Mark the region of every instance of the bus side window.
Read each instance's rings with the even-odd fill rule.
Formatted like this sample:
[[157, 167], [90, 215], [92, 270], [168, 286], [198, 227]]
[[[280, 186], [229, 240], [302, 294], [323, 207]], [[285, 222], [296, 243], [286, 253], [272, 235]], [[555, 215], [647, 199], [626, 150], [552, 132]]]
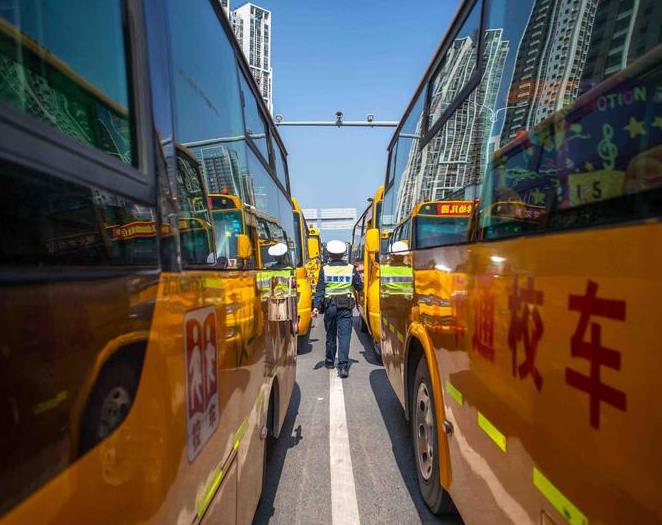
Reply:
[[627, 111], [603, 111], [599, 109], [624, 93], [654, 93], [662, 78], [662, 67], [651, 71], [639, 71], [632, 66], [622, 72], [623, 80], [606, 90], [597, 89], [586, 94], [579, 104], [554, 121], [546, 121], [529, 131], [526, 135], [496, 153], [486, 178], [486, 198], [481, 202], [480, 219], [480, 232], [484, 238], [498, 238], [521, 234], [582, 228], [657, 216], [662, 209], [662, 181], [659, 175], [662, 164], [662, 130], [655, 126], [656, 115], [662, 114], [662, 100], [654, 96], [633, 98]]

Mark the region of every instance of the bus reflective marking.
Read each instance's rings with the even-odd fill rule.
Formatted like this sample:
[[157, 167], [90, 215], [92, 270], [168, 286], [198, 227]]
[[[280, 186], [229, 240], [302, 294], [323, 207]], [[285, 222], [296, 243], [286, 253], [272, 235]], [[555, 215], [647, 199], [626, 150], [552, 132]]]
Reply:
[[211, 483], [206, 490], [203, 496], [200, 500], [197, 506], [197, 518], [200, 518], [206, 511], [212, 499], [224, 477], [225, 473], [225, 469], [221, 468], [214, 477]]
[[233, 439], [233, 449], [237, 449], [239, 445], [241, 440], [245, 434], [247, 430], [248, 426], [248, 418], [245, 418], [235, 433]]
[[450, 381], [451, 380], [446, 380], [445, 385], [447, 391], [452, 398], [461, 406], [463, 406], [463, 395], [460, 390], [455, 387]]
[[533, 466], [533, 484], [543, 495], [556, 510], [572, 525], [588, 525], [588, 518], [554, 486], [542, 473], [539, 469]]
[[68, 398], [68, 390], [63, 390], [58, 393], [52, 398], [41, 402], [36, 404], [33, 408], [33, 412], [35, 415], [39, 415], [47, 411], [54, 409]]
[[505, 454], [506, 451], [506, 439], [505, 435], [498, 430], [481, 412], [477, 412], [477, 421], [479, 426], [494, 442]]
[[329, 444], [331, 489], [332, 521], [334, 525], [356, 525], [360, 523], [352, 465], [347, 425], [342, 379], [339, 378], [335, 370], [330, 370], [329, 381], [330, 396], [329, 401]]

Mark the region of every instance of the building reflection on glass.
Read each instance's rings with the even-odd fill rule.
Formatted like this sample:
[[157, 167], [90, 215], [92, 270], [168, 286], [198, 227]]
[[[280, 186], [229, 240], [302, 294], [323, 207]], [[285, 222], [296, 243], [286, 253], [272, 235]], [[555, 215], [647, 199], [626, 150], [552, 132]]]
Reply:
[[[627, 68], [659, 45], [662, 22], [662, 3], [655, 0], [499, 0], [488, 3], [483, 21], [482, 42], [478, 44], [480, 3], [469, 14], [446, 50], [444, 57], [413, 105], [391, 152], [390, 178], [394, 181], [394, 188], [385, 199], [384, 225], [387, 232], [408, 218], [417, 202], [443, 200], [474, 200], [480, 197], [485, 177], [496, 165], [504, 166], [499, 151], [524, 134], [548, 145], [563, 138], [557, 132], [541, 129], [530, 135], [550, 118], [557, 118], [576, 103], [577, 99], [612, 75]], [[629, 104], [631, 100], [615, 94], [600, 103], [613, 109]], [[588, 138], [576, 125], [562, 140]], [[521, 176], [542, 176], [540, 169], [527, 165]], [[522, 152], [523, 163], [532, 150]], [[554, 174], [561, 168], [555, 160]]]

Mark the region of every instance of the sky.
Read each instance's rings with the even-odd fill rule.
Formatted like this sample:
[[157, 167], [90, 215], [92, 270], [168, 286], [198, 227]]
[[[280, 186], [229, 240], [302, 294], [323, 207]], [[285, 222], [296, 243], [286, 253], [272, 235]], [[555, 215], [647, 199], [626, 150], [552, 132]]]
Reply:
[[[285, 120], [335, 120], [335, 111], [342, 110], [346, 120], [365, 120], [367, 114], [372, 112], [377, 120], [399, 120], [412, 96], [457, 8], [458, 0], [416, 0], [408, 2], [386, 0], [253, 0], [256, 4], [272, 11], [272, 53], [274, 114], [282, 114]], [[394, 130], [390, 128], [342, 128], [280, 127], [280, 132], [287, 149], [292, 194], [298, 198], [302, 208], [355, 207], [359, 215], [384, 179], [386, 167], [386, 149]], [[321, 232], [325, 241], [337, 235], [347, 241], [350, 232]], [[230, 1], [231, 8], [239, 7], [244, 1]]]

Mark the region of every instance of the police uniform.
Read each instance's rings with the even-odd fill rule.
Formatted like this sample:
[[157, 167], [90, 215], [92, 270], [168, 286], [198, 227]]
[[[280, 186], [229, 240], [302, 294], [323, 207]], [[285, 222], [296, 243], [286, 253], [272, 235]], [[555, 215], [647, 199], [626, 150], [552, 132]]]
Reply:
[[346, 376], [349, 363], [349, 349], [352, 327], [354, 300], [352, 289], [363, 291], [363, 284], [360, 276], [353, 265], [347, 263], [338, 257], [332, 260], [321, 268], [316, 288], [313, 307], [324, 314], [324, 321], [326, 332], [326, 357], [325, 362], [328, 368], [333, 366], [337, 349], [338, 351], [338, 369]]

